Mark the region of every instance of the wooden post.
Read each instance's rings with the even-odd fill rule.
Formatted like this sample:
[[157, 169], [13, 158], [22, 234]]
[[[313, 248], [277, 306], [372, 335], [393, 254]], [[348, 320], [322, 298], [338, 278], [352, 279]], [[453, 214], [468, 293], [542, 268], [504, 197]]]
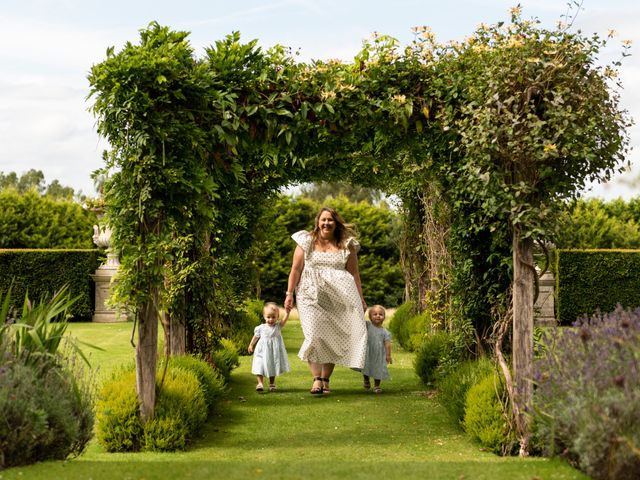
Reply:
[[532, 379], [533, 365], [533, 302], [535, 278], [535, 270], [533, 264], [533, 241], [529, 238], [520, 240], [518, 228], [514, 228], [513, 239], [513, 266], [514, 270], [513, 299], [513, 364], [514, 390], [514, 412], [519, 439], [521, 439], [520, 456], [528, 456], [529, 420], [529, 412], [531, 412], [533, 391]]
[[138, 321], [138, 341], [136, 347], [136, 384], [137, 392], [140, 403], [140, 411], [143, 422], [150, 420], [153, 416], [155, 406], [156, 388], [157, 340], [158, 330], [158, 316], [157, 303], [159, 296], [158, 288], [154, 288], [151, 297], [147, 303], [141, 308], [140, 317]]

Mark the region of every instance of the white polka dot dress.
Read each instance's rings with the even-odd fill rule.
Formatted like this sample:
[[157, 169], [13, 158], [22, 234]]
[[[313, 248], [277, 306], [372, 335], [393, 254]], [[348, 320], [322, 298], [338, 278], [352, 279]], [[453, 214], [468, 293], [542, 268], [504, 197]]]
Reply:
[[303, 332], [305, 338], [298, 355], [304, 361], [339, 364], [351, 368], [363, 369], [367, 345], [367, 334], [362, 303], [354, 278], [345, 268], [350, 252], [348, 246], [358, 252], [359, 243], [353, 238], [347, 242], [347, 248], [334, 252], [323, 252], [313, 251], [311, 233], [302, 230], [291, 236], [305, 252], [305, 262], [303, 271], [296, 289], [296, 301]]

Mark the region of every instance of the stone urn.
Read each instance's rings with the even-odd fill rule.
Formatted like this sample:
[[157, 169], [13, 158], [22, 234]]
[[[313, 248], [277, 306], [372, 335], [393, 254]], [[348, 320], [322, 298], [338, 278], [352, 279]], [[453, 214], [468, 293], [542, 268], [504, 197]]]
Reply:
[[107, 227], [101, 227], [94, 225], [94, 230], [93, 241], [98, 247], [106, 249], [107, 257], [106, 262], [97, 268], [92, 277], [95, 283], [95, 311], [92, 319], [95, 322], [107, 323], [112, 322], [127, 321], [127, 317], [107, 305], [108, 300], [111, 296], [113, 280], [119, 266], [119, 262], [117, 254], [112, 251], [111, 244], [111, 230]]

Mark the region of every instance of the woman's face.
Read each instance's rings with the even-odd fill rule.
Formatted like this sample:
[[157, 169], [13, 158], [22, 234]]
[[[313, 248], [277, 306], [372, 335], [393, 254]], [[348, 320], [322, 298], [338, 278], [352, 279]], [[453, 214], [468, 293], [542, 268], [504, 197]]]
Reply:
[[323, 238], [333, 238], [336, 227], [336, 223], [330, 211], [323, 211], [320, 216], [318, 220], [318, 226], [320, 234]]

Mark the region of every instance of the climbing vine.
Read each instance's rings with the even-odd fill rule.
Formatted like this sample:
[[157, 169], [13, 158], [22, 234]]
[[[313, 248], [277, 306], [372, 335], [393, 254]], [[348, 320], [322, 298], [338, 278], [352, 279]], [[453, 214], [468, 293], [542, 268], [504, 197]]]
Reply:
[[[297, 181], [338, 179], [399, 194], [417, 235], [408, 235], [404, 261], [408, 279], [423, 282], [412, 296], [451, 288], [445, 297], [464, 307], [469, 289], [460, 279], [472, 279], [483, 285], [476, 299], [476, 311], [489, 315], [496, 300], [502, 303], [509, 281], [514, 282], [514, 328], [524, 340], [514, 346], [514, 355], [529, 348], [532, 301], [527, 295], [533, 283], [529, 274], [531, 241], [546, 236], [558, 200], [574, 196], [588, 180], [606, 180], [623, 165], [628, 143], [629, 116], [620, 107], [615, 79], [618, 62], [600, 68], [595, 60], [608, 40], [560, 29], [545, 30], [534, 20], [522, 20], [519, 9], [513, 9], [511, 22], [481, 27], [464, 42], [439, 44], [427, 28], [415, 28], [415, 40], [403, 48], [394, 38], [376, 34], [350, 64], [330, 60], [299, 64], [284, 46], [263, 51], [254, 40], [243, 44], [237, 32], [213, 44], [201, 58], [194, 55], [186, 32], [176, 32], [154, 23], [141, 32], [140, 45], [127, 44], [121, 52], [108, 51], [106, 60], [92, 68], [89, 78], [98, 128], [112, 146], [105, 156], [105, 170], [112, 174], [105, 188], [105, 200], [116, 246], [122, 250], [122, 269], [116, 295], [131, 306], [139, 322], [138, 379], [144, 419], [153, 412], [155, 349], [152, 327], [164, 309], [190, 329], [190, 347], [205, 351], [215, 342], [215, 329], [224, 319], [224, 310], [248, 292], [246, 252], [250, 251], [261, 206], [282, 186]], [[530, 385], [528, 371], [516, 364], [516, 385]], [[525, 408], [528, 400], [526, 387], [516, 400]], [[447, 316], [472, 310], [445, 308]], [[430, 235], [440, 236], [429, 244]]]

